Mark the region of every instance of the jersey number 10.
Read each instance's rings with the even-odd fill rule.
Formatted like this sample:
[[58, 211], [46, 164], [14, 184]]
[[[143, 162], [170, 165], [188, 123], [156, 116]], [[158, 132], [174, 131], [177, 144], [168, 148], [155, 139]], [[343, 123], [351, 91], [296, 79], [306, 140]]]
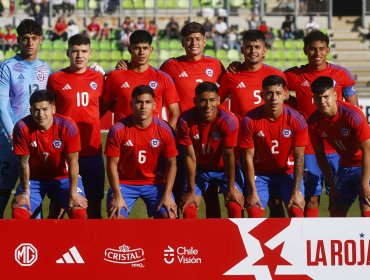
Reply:
[[84, 106], [84, 107], [88, 106], [89, 102], [89, 96], [88, 92], [81, 92], [83, 93], [77, 92], [77, 107], [79, 107]]

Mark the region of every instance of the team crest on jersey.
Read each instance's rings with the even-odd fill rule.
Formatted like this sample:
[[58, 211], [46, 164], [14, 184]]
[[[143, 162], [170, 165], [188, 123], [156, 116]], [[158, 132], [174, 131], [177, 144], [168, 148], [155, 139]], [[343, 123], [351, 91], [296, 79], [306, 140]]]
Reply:
[[158, 139], [154, 138], [150, 141], [150, 143], [151, 147], [156, 148], [160, 145], [160, 141]]
[[206, 75], [210, 77], [213, 77], [214, 73], [213, 69], [209, 68], [208, 67], [205, 71]]
[[342, 128], [341, 131], [342, 136], [347, 137], [351, 134], [350, 133], [349, 129], [346, 128]]
[[60, 140], [54, 140], [53, 143], [53, 147], [56, 149], [58, 149], [62, 147], [62, 141]]
[[91, 82], [90, 83], [90, 88], [94, 90], [96, 90], [98, 85], [97, 84], [97, 83], [93, 81]]
[[36, 75], [36, 77], [39, 81], [43, 81], [45, 78], [44, 74], [40, 71], [38, 71]]
[[155, 90], [158, 86], [158, 82], [154, 81], [150, 81], [149, 84], [150, 87]]
[[220, 138], [220, 133], [216, 131], [212, 132], [212, 138], [215, 140], [219, 140]]
[[282, 135], [284, 138], [288, 138], [291, 137], [292, 133], [293, 132], [289, 129], [285, 129], [282, 131]]

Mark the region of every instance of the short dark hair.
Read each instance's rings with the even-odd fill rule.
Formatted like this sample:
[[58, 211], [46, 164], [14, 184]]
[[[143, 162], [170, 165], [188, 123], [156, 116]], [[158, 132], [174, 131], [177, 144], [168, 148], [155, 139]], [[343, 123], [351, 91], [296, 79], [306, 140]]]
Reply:
[[203, 25], [197, 22], [189, 22], [191, 23], [187, 23], [181, 30], [181, 35], [183, 39], [191, 34], [196, 33], [201, 33], [204, 37], [205, 35], [205, 29]]
[[329, 39], [328, 35], [319, 30], [313, 30], [305, 36], [303, 40], [304, 42], [304, 47], [305, 47], [314, 42], [318, 41], [325, 42], [329, 47]]
[[34, 92], [33, 92], [31, 96], [30, 97], [30, 104], [31, 106], [36, 103], [39, 102], [48, 101], [49, 103], [53, 103], [55, 102], [55, 98], [54, 94], [47, 90], [38, 90]]
[[261, 41], [265, 43], [265, 36], [263, 32], [259, 30], [254, 29], [252, 30], [247, 30], [243, 35], [243, 44], [244, 42], [257, 41]]
[[138, 86], [137, 86], [133, 89], [131, 97], [133, 99], [143, 94], [149, 94], [154, 98], [155, 98], [155, 94], [153, 90], [150, 86], [144, 85], [140, 85]]
[[211, 82], [203, 82], [199, 84], [198, 84], [195, 89], [196, 97], [204, 92], [214, 92], [218, 94], [218, 88], [216, 84]]
[[82, 34], [76, 34], [72, 36], [71, 36], [68, 41], [68, 48], [69, 48], [75, 45], [91, 45], [91, 41], [90, 40], [86, 35]]
[[35, 21], [31, 19], [25, 19], [20, 22], [21, 23], [17, 26], [16, 30], [19, 37], [23, 36], [27, 34], [32, 34], [40, 36], [44, 35], [43, 34], [42, 27]]
[[153, 40], [152, 36], [148, 31], [144, 30], [136, 30], [130, 35], [129, 40], [130, 45], [135, 45], [141, 43], [147, 43], [150, 45], [152, 44], [152, 40]]
[[327, 76], [320, 76], [313, 81], [311, 85], [311, 90], [313, 94], [320, 95], [324, 93], [326, 91], [330, 89], [335, 87], [335, 81], [331, 78]]
[[281, 76], [275, 75], [270, 75], [263, 79], [262, 86], [263, 90], [265, 90], [268, 88], [266, 87], [277, 85], [282, 85], [284, 89], [285, 87], [286, 89], [286, 82]]

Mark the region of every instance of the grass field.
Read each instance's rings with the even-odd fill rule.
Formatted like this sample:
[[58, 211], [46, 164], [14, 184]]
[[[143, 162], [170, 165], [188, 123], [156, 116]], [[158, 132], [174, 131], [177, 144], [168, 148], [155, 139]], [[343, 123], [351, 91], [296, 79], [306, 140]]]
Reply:
[[[144, 203], [140, 198], [133, 208], [131, 214], [129, 218], [147, 218], [146, 208]], [[329, 217], [328, 208], [328, 195], [323, 194], [321, 198], [320, 208], [319, 213], [320, 217]], [[355, 202], [351, 208], [349, 213], [349, 217], [360, 217], [360, 214], [358, 202]], [[222, 195], [219, 195], [219, 202], [220, 200], [222, 218], [227, 218], [227, 212], [224, 206], [224, 199]], [[205, 206], [203, 201], [199, 207], [198, 216], [200, 218], [205, 218]], [[45, 198], [43, 204], [43, 210], [44, 216], [47, 216], [49, 204], [48, 198]], [[102, 205], [102, 212], [103, 218], [107, 218], [105, 203], [106, 205], [106, 197], [105, 195]], [[5, 212], [5, 218], [11, 218], [11, 213], [10, 204], [9, 202]], [[105, 188], [105, 194], [109, 187], [109, 183], [106, 177]], [[106, 133], [102, 133], [103, 148], [105, 144]], [[268, 208], [265, 212], [265, 216], [268, 217], [269, 213]], [[244, 215], [246, 216], [247, 214], [245, 211]]]

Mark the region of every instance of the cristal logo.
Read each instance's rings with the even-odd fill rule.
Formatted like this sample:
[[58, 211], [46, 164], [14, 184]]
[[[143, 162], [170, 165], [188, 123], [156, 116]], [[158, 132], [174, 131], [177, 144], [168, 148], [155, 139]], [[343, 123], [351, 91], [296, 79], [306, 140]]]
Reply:
[[172, 264], [177, 260], [178, 263], [183, 264], [198, 264], [202, 263], [202, 259], [197, 255], [199, 255], [199, 251], [193, 247], [188, 248], [186, 247], [177, 247], [176, 250], [170, 246], [168, 246], [167, 249], [164, 249], [164, 262], [167, 264]]
[[15, 254], [14, 252], [15, 259], [19, 265], [24, 266], [32, 266], [37, 260], [38, 256], [38, 252], [37, 250], [32, 244], [28, 243], [21, 243], [15, 250]]
[[364, 240], [364, 234], [360, 233], [359, 235], [361, 239], [359, 240], [332, 240], [328, 241], [320, 240], [306, 240], [307, 252], [307, 265], [310, 266], [364, 266], [370, 266], [370, 240]]
[[134, 249], [130, 249], [130, 247], [124, 244], [120, 246], [118, 250], [110, 248], [106, 248], [104, 255], [104, 260], [110, 262], [120, 264], [131, 264], [131, 266], [135, 267], [139, 267], [143, 268], [145, 264], [141, 263], [145, 260], [144, 254], [144, 250], [140, 248]]

